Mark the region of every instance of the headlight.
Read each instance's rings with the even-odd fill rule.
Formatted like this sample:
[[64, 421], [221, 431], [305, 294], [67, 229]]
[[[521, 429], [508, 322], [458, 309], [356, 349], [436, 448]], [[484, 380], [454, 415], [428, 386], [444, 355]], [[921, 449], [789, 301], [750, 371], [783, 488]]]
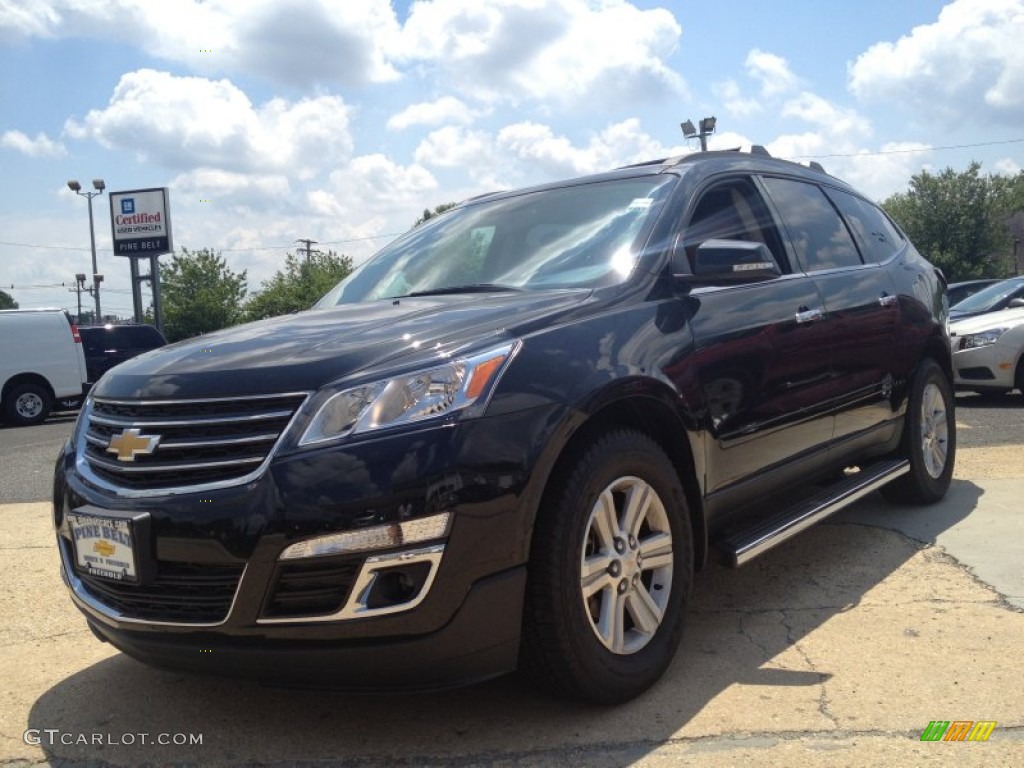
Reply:
[[405, 375], [360, 385], [337, 392], [324, 402], [311, 421], [299, 441], [299, 445], [308, 445], [359, 433], [446, 416], [477, 404], [483, 404], [518, 346], [518, 341], [469, 357], [456, 359], [435, 367]]
[[965, 350], [982, 347], [996, 343], [999, 339], [1009, 328], [1001, 327], [983, 331], [978, 333], [964, 335], [961, 340], [960, 348]]

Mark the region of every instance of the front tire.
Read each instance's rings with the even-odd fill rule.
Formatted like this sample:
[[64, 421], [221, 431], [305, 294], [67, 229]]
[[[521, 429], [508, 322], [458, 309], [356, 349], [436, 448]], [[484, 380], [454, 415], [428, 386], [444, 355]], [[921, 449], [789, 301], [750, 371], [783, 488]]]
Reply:
[[16, 426], [27, 426], [42, 423], [48, 415], [52, 407], [53, 402], [49, 392], [43, 386], [32, 383], [22, 383], [14, 386], [10, 389], [4, 401], [4, 415], [7, 423]]
[[951, 482], [956, 450], [956, 431], [953, 393], [948, 377], [934, 360], [927, 358], [922, 361], [912, 382], [904, 429], [901, 452], [910, 462], [910, 472], [882, 488], [883, 496], [890, 501], [903, 504], [932, 504], [943, 498]]
[[656, 443], [641, 433], [623, 429], [600, 437], [575, 458], [560, 481], [546, 494], [535, 529], [528, 578], [521, 666], [538, 684], [559, 694], [596, 703], [611, 704], [630, 700], [653, 684], [668, 666], [680, 641], [693, 570], [692, 535], [683, 488], [670, 460]]

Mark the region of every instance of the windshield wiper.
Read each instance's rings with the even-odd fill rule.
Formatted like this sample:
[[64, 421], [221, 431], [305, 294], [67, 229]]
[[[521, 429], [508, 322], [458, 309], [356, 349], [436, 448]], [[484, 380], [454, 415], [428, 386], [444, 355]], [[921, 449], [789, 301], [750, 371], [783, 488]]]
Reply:
[[476, 283], [453, 286], [448, 286], [412, 292], [395, 298], [413, 297], [452, 294], [473, 293], [510, 292], [522, 292], [524, 289], [518, 287], [506, 285], [490, 283]]

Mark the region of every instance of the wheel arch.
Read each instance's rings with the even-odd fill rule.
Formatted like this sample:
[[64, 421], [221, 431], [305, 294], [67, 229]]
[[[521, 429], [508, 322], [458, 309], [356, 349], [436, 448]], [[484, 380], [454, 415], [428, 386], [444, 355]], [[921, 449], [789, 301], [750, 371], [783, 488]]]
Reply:
[[[685, 417], [662, 398], [652, 393], [640, 395], [622, 396], [606, 401], [579, 422], [561, 447], [544, 482], [539, 508], [543, 506], [543, 499], [555, 491], [560, 478], [565, 477], [572, 465], [596, 436], [616, 428], [633, 429], [651, 438], [666, 454], [674, 467], [682, 485], [689, 508], [689, 521], [694, 541], [695, 570], [704, 566], [708, 558], [707, 529], [693, 441], [694, 430], [688, 427]], [[531, 527], [531, 540], [537, 522], [534, 518]]]
[[5, 402], [10, 391], [17, 386], [27, 383], [35, 384], [43, 387], [48, 393], [52, 400], [56, 399], [55, 393], [49, 381], [43, 376], [39, 374], [31, 372], [27, 372], [14, 375], [5, 382], [0, 393], [0, 403]]

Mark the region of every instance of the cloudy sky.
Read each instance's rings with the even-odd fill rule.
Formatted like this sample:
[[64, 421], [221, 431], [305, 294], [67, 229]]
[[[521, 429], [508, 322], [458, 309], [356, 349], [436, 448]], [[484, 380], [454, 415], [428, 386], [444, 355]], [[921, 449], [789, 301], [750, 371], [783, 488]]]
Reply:
[[[878, 200], [906, 188], [910, 176], [923, 168], [961, 170], [974, 158], [990, 173], [1017, 173], [1024, 161], [1024, 0], [849, 0], [720, 0], [716, 2], [636, 0], [0, 0], [0, 285], [24, 307], [75, 306], [67, 287], [76, 272], [91, 273], [87, 203], [67, 189], [66, 180], [104, 178], [108, 191], [169, 186], [176, 246], [219, 249], [235, 271], [247, 270], [251, 291], [278, 268], [301, 237], [362, 260], [412, 224], [423, 209], [483, 192], [557, 179], [692, 150], [682, 138], [679, 122], [714, 115], [719, 122], [712, 149], [762, 143], [776, 156], [816, 160]], [[128, 263], [112, 255], [107, 195], [94, 200], [104, 312], [131, 315]]]

